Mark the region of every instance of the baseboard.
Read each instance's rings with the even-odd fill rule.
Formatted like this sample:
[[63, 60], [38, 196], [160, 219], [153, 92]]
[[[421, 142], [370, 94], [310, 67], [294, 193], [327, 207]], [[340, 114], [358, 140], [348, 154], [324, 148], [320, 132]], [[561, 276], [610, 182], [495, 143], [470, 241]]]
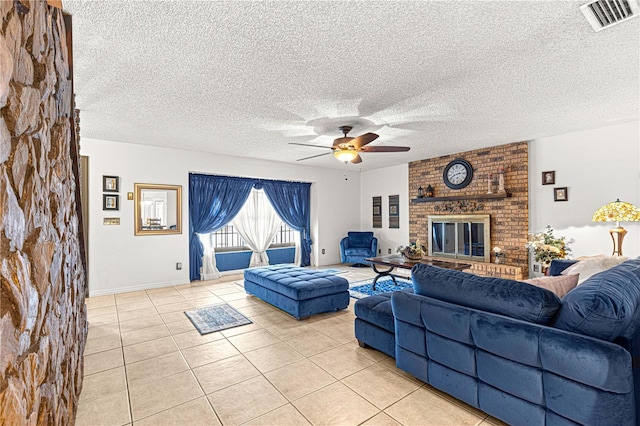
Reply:
[[170, 281], [159, 283], [151, 283], [133, 286], [122, 287], [106, 289], [95, 290], [89, 289], [89, 297], [91, 297], [107, 295], [145, 290], [155, 289], [180, 285], [190, 284], [189, 281], [175, 280], [177, 281]]

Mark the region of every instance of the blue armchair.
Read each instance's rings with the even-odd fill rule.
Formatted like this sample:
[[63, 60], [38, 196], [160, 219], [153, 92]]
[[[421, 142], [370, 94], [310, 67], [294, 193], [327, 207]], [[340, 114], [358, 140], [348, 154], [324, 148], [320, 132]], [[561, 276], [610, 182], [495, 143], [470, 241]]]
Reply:
[[375, 257], [377, 252], [377, 239], [372, 232], [348, 232], [348, 236], [342, 239], [340, 243], [341, 263], [352, 263], [353, 265], [364, 265], [368, 263], [363, 260], [366, 258]]

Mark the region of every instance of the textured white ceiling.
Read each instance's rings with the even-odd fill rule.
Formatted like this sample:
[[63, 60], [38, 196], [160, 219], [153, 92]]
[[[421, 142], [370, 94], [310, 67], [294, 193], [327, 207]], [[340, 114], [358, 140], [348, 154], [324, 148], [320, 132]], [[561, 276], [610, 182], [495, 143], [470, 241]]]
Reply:
[[[595, 34], [578, 8], [587, 1], [342, 1], [86, 1], [64, 0], [65, 9], [73, 14], [75, 88], [81, 116], [81, 137], [93, 138], [290, 162], [324, 152], [318, 148], [287, 145], [292, 142], [330, 146], [341, 125], [353, 125], [352, 137], [371, 130], [381, 136], [371, 144], [411, 146], [409, 153], [363, 153], [363, 163], [348, 167], [365, 170], [479, 148], [575, 131], [637, 119], [640, 113], [640, 19], [633, 19]], [[301, 162], [308, 165], [341, 168], [346, 167], [329, 155]]]

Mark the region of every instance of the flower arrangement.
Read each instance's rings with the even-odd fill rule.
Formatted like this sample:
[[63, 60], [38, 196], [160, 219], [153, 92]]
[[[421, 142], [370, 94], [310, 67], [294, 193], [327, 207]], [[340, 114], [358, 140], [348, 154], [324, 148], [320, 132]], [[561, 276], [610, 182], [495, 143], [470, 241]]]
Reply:
[[565, 259], [571, 250], [568, 246], [574, 241], [572, 240], [566, 240], [565, 237], [555, 237], [553, 234], [553, 230], [550, 226], [543, 233], [529, 233], [529, 238], [526, 247], [533, 249], [536, 262], [541, 262], [543, 270], [547, 269], [553, 259]]
[[406, 257], [411, 260], [417, 260], [421, 259], [425, 254], [426, 256], [426, 251], [425, 247], [421, 244], [420, 240], [416, 240], [416, 242], [407, 246], [398, 246], [396, 252], [401, 253]]
[[494, 253], [495, 257], [495, 263], [501, 263], [501, 258], [505, 256], [505, 255], [500, 247], [497, 246], [492, 249]]

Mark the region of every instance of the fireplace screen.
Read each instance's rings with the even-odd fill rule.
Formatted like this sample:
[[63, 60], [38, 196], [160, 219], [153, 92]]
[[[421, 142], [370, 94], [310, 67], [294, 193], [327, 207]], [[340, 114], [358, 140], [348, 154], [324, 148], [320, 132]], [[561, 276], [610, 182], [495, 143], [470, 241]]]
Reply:
[[428, 220], [428, 255], [439, 257], [448, 257], [488, 262], [490, 261], [490, 215], [429, 215]]

